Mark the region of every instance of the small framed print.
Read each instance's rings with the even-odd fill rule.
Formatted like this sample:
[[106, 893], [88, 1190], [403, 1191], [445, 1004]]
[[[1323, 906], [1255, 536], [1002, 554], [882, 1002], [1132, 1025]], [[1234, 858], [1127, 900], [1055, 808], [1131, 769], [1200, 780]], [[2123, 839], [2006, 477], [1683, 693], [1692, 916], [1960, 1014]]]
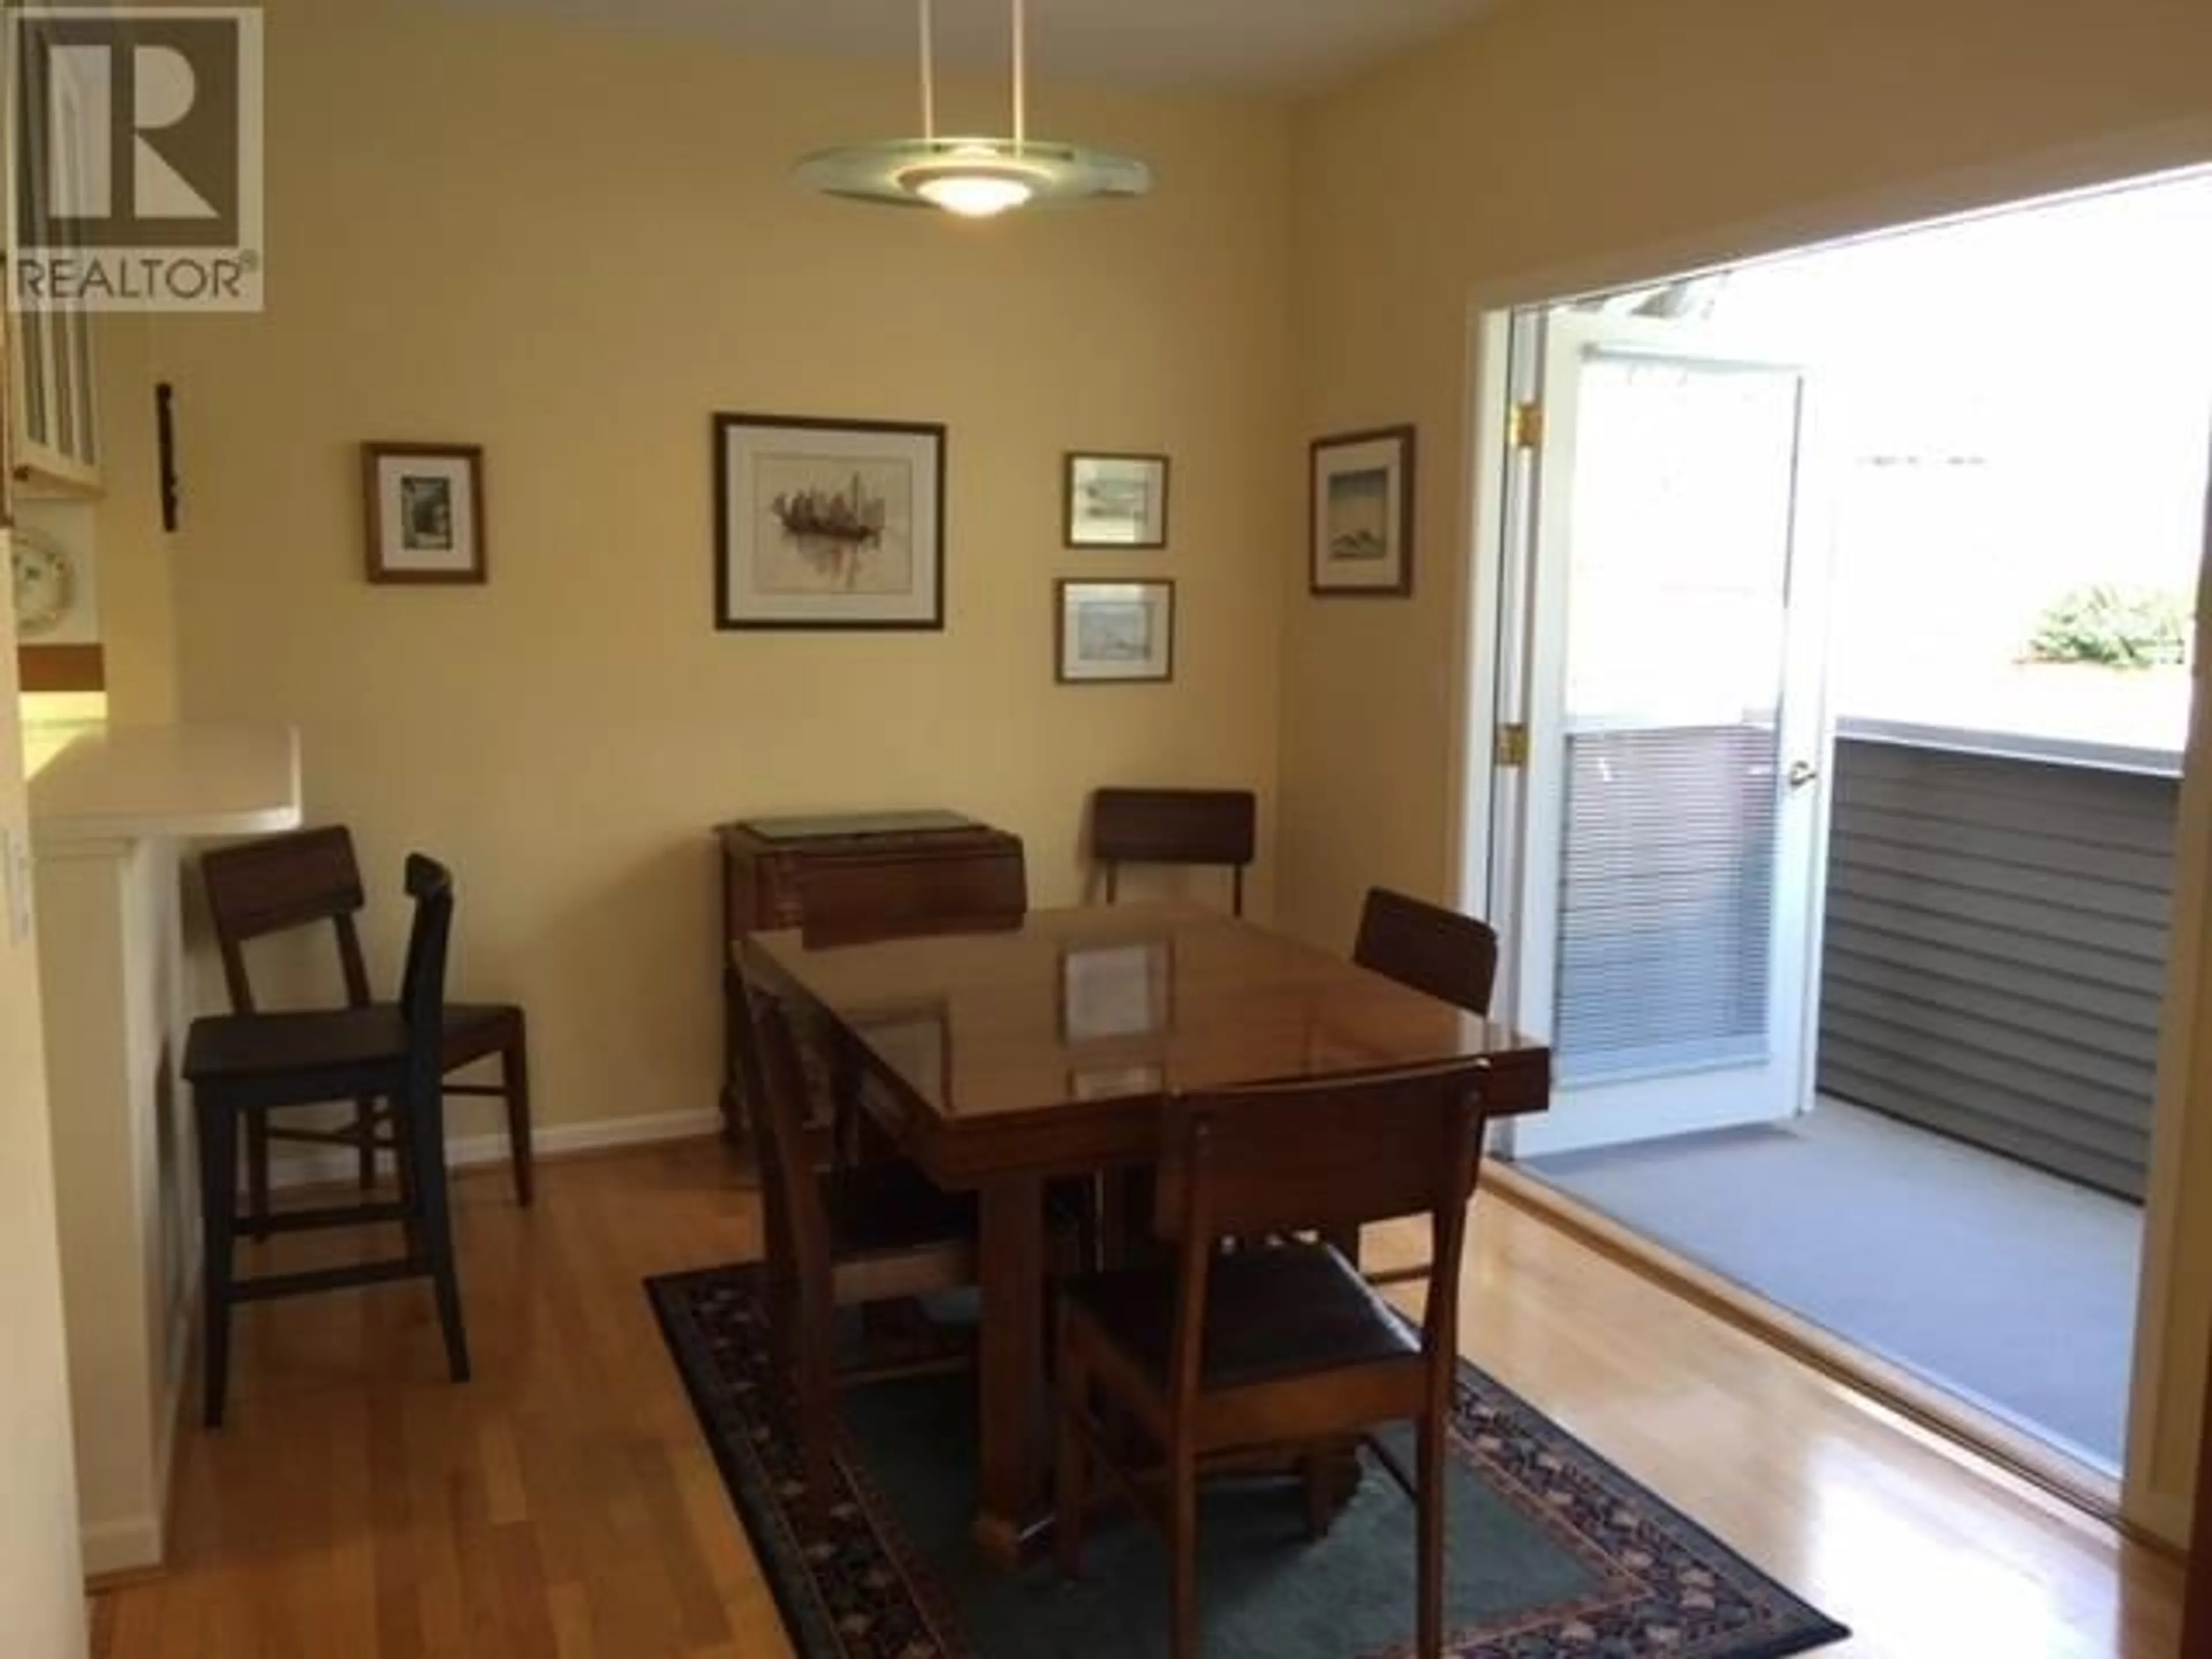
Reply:
[[1310, 501], [1310, 592], [1316, 595], [1400, 597], [1412, 593], [1415, 433], [1409, 425], [1317, 439], [1311, 447]]
[[1167, 544], [1169, 458], [1159, 455], [1069, 453], [1064, 459], [1064, 538], [1071, 549], [1160, 550]]
[[367, 513], [367, 575], [371, 583], [483, 583], [488, 577], [481, 447], [473, 446], [367, 442], [362, 448]]
[[1060, 956], [1060, 1029], [1064, 1042], [1072, 1046], [1155, 1036], [1168, 1030], [1172, 1016], [1174, 963], [1171, 945], [1168, 940], [1155, 939], [1065, 949]]
[[1062, 580], [1056, 584], [1058, 617], [1056, 678], [1062, 684], [1165, 681], [1173, 678], [1174, 584], [1171, 580], [1106, 581]]

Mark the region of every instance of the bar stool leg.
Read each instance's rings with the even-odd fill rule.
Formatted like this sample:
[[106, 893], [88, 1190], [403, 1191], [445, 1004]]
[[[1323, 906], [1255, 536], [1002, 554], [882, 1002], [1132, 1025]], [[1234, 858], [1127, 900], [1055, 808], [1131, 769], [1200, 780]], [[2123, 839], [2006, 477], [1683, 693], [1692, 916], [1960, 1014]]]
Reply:
[[422, 1212], [422, 1238], [427, 1249], [452, 1381], [469, 1381], [471, 1367], [459, 1290], [446, 1170], [442, 1088], [434, 1077], [415, 1092], [417, 1099], [396, 1103], [408, 1120], [404, 1133], [414, 1168], [416, 1195]]
[[233, 1249], [237, 1226], [237, 1115], [228, 1102], [200, 1087], [194, 1088], [199, 1158], [204, 1252], [204, 1424], [211, 1429], [222, 1426], [227, 1395]]
[[515, 1193], [519, 1205], [530, 1207], [534, 1200], [534, 1161], [530, 1089], [526, 1036], [519, 1015], [514, 1042], [503, 1051], [501, 1063]]
[[251, 1113], [246, 1127], [247, 1175], [252, 1236], [258, 1242], [266, 1240], [270, 1234], [265, 1222], [270, 1212], [270, 1139], [268, 1115], [264, 1110]]
[[410, 1127], [402, 1102], [383, 1102], [384, 1121], [389, 1131], [398, 1198], [405, 1216], [402, 1224], [407, 1255], [428, 1259], [422, 1228], [422, 1208], [418, 1193], [418, 1178], [413, 1158]]
[[356, 1177], [358, 1189], [365, 1193], [374, 1189], [377, 1176], [375, 1133], [377, 1101], [364, 1097], [356, 1101], [354, 1127], [359, 1139], [356, 1147]]

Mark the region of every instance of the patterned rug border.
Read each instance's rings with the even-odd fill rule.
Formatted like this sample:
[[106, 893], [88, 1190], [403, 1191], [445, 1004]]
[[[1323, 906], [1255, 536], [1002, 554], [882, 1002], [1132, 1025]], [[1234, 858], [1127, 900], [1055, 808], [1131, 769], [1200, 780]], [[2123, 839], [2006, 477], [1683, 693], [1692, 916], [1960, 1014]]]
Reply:
[[[1511, 1493], [1520, 1511], [1603, 1582], [1589, 1595], [1505, 1614], [1502, 1622], [1456, 1634], [1446, 1650], [1453, 1659], [1522, 1659], [1532, 1650], [1518, 1644], [1533, 1632], [1617, 1609], [1629, 1620], [1652, 1598], [1644, 1573], [1659, 1565], [1647, 1554], [1639, 1570], [1566, 1518], [1499, 1455], [1503, 1443], [1481, 1439], [1485, 1422], [1504, 1423], [1538, 1448], [1534, 1465], [1635, 1523], [1637, 1533], [1741, 1575], [1773, 1592], [1768, 1622], [1794, 1626], [1763, 1639], [1742, 1632], [1743, 1645], [1650, 1647], [1674, 1659], [1784, 1659], [1848, 1638], [1850, 1633], [1662, 1497], [1640, 1484], [1504, 1383], [1463, 1358], [1458, 1377], [1454, 1436], [1462, 1456], [1481, 1462], [1486, 1480]], [[690, 1338], [703, 1340], [704, 1328], [690, 1311], [692, 1286], [758, 1277], [758, 1261], [735, 1262], [648, 1276], [643, 1283], [671, 1358], [796, 1651], [805, 1659], [847, 1652], [830, 1607], [820, 1599], [817, 1569], [830, 1547], [806, 1544], [793, 1527], [775, 1475], [731, 1420], [732, 1407], [710, 1392], [708, 1364], [686, 1362]], [[840, 1522], [859, 1514], [866, 1537], [902, 1582], [937, 1654], [944, 1659], [976, 1659], [952, 1603], [896, 1523], [863, 1459], [840, 1455], [836, 1469], [848, 1492], [832, 1514]], [[1573, 1651], [1598, 1653], [1606, 1633], [1584, 1626]], [[1409, 1644], [1345, 1659], [1407, 1659]]]

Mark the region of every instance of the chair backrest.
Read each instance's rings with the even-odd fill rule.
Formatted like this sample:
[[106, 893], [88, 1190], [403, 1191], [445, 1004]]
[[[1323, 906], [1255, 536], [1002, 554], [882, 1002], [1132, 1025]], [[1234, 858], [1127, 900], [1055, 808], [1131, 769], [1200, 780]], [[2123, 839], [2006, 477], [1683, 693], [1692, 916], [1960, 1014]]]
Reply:
[[1176, 1393], [1187, 1402], [1197, 1388], [1209, 1267], [1222, 1240], [1316, 1231], [1327, 1235], [1425, 1212], [1433, 1231], [1433, 1261], [1422, 1324], [1424, 1352], [1435, 1367], [1454, 1364], [1458, 1285], [1467, 1209], [1474, 1195], [1481, 1152], [1487, 1061], [1477, 1058], [1375, 1073], [1364, 1078], [1294, 1082], [1176, 1096], [1168, 1103], [1156, 1179], [1155, 1226], [1176, 1246], [1180, 1291], [1172, 1372]]
[[366, 899], [350, 836], [345, 827], [327, 825], [210, 850], [200, 858], [203, 881], [234, 1012], [253, 1012], [256, 1004], [246, 963], [244, 945], [264, 936], [328, 921], [334, 929], [348, 1000], [357, 1006], [372, 1000], [368, 974], [355, 918]]
[[1486, 922], [1385, 888], [1370, 888], [1365, 898], [1353, 952], [1354, 962], [1407, 986], [1479, 1015], [1488, 1015], [1497, 969], [1499, 945], [1497, 933]]
[[882, 859], [849, 854], [801, 860], [797, 878], [803, 935], [811, 945], [1018, 927], [1028, 908], [1025, 863], [1019, 850], [995, 848], [981, 852], [963, 850], [935, 857], [916, 857], [910, 848]]
[[805, 1085], [789, 1015], [781, 1000], [745, 980], [741, 991], [756, 1036], [744, 1082], [753, 1109], [753, 1125], [763, 1143], [759, 1159], [768, 1226], [781, 1231], [801, 1292], [827, 1281], [829, 1239], [819, 1188], [805, 1139]]
[[410, 1089], [434, 1093], [441, 1088], [446, 986], [453, 903], [453, 884], [449, 870], [432, 858], [411, 853], [405, 862], [404, 886], [413, 905], [398, 1006], [408, 1030]]
[[1255, 855], [1256, 796], [1250, 790], [1103, 787], [1092, 793], [1090, 844], [1093, 858], [1106, 867], [1109, 900], [1115, 896], [1117, 868], [1121, 863], [1222, 866], [1235, 870], [1236, 912], [1242, 914], [1243, 874]]

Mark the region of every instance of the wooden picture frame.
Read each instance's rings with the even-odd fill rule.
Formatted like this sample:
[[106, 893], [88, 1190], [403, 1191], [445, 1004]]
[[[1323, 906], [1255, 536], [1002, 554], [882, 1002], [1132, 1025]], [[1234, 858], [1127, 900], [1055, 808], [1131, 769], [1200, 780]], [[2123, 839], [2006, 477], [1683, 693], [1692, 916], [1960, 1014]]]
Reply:
[[1413, 592], [1417, 433], [1412, 425], [1401, 425], [1321, 437], [1311, 444], [1309, 485], [1310, 592], [1316, 597], [1408, 597]]
[[1055, 678], [1060, 684], [1086, 684], [1164, 683], [1174, 678], [1175, 582], [1164, 579], [1127, 580], [1062, 579], [1055, 584]]
[[730, 413], [713, 416], [715, 627], [719, 629], [942, 630], [945, 626], [945, 515], [947, 434], [943, 424]]
[[371, 583], [397, 585], [483, 584], [489, 579], [483, 455], [481, 446], [379, 441], [361, 446], [366, 520], [366, 574]]
[[1076, 550], [1159, 550], [1167, 547], [1170, 459], [1164, 454], [1072, 452], [1063, 457], [1062, 523], [1065, 546]]

